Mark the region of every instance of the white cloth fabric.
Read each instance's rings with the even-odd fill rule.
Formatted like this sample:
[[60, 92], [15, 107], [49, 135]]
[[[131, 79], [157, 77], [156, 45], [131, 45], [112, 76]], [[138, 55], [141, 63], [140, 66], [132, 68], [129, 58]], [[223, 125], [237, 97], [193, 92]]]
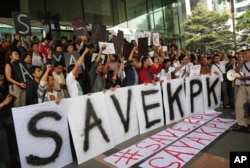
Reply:
[[83, 92], [78, 81], [77, 81], [73, 75], [73, 73], [71, 72], [67, 75], [66, 79], [66, 83], [68, 90], [68, 94], [69, 92], [70, 97], [76, 97], [84, 94], [83, 93]]

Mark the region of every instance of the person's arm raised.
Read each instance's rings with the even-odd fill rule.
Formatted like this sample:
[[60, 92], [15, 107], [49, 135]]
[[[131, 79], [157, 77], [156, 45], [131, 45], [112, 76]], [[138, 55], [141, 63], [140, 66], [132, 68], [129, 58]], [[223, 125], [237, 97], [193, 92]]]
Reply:
[[79, 69], [81, 66], [84, 60], [85, 55], [89, 52], [90, 49], [86, 47], [84, 51], [77, 61], [73, 69], [72, 68], [72, 72], [73, 76], [77, 76], [76, 75], [79, 70]]
[[133, 49], [132, 49], [128, 58], [128, 60], [132, 62], [133, 57], [135, 52], [137, 49], [137, 47], [133, 47]]
[[121, 62], [120, 65], [117, 75], [120, 79], [121, 78], [124, 67], [124, 63], [125, 57], [122, 56], [120, 59]]
[[47, 78], [50, 71], [52, 67], [52, 65], [51, 64], [47, 64], [46, 69], [46, 70], [43, 75], [41, 79], [41, 81], [45, 82], [46, 83], [47, 82]]

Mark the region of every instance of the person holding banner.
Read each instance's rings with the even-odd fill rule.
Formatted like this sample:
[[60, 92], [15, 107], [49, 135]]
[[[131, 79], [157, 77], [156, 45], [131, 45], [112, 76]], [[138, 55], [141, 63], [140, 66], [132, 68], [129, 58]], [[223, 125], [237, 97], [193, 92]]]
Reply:
[[19, 72], [15, 71], [15, 68], [12, 63], [19, 60], [19, 56], [18, 52], [14, 50], [10, 52], [10, 61], [6, 64], [5, 68], [5, 72], [6, 78], [9, 83], [9, 92], [10, 94], [15, 96], [16, 97], [16, 101], [14, 102], [14, 106], [16, 107], [25, 106], [26, 104], [26, 83], [22, 82], [22, 80], [20, 76]]
[[37, 92], [38, 98], [38, 103], [41, 103], [49, 101], [55, 101], [56, 104], [59, 104], [61, 99], [61, 94], [54, 90], [54, 86], [55, 82], [53, 75], [50, 72], [52, 65], [51, 64], [47, 64], [45, 73], [43, 75], [40, 81]]
[[[226, 54], [223, 55], [223, 59], [219, 54], [217, 54], [213, 56], [214, 64], [212, 64], [211, 69], [211, 74], [214, 74], [219, 75], [221, 83], [221, 100], [223, 104], [223, 108], [228, 108], [229, 106], [229, 100], [227, 88], [226, 69], [225, 65], [228, 63], [228, 58]], [[221, 60], [223, 61], [220, 61]]]
[[176, 68], [175, 75], [176, 78], [181, 78], [188, 77], [189, 75], [189, 68], [187, 64], [189, 63], [189, 59], [188, 56], [187, 56], [183, 54], [182, 53], [179, 57], [179, 59], [180, 65], [175, 67]]
[[160, 56], [155, 56], [152, 58], [153, 62], [153, 63], [150, 68], [153, 75], [154, 75], [154, 80], [155, 78], [157, 82], [158, 81], [160, 80], [160, 73], [162, 69], [163, 65], [162, 62], [163, 62], [162, 58], [158, 57]]
[[201, 65], [200, 74], [203, 75], [210, 75], [211, 73], [211, 69], [209, 65], [208, 66], [208, 62], [207, 57], [204, 56], [200, 58], [201, 60], [200, 61]]
[[137, 57], [134, 57], [136, 50], [137, 52], [137, 48], [135, 45], [131, 51], [127, 61], [126, 62], [124, 66], [125, 77], [124, 78], [122, 82], [122, 86], [124, 87], [125, 86], [130, 86], [137, 85], [139, 82], [138, 70], [137, 66], [138, 68], [138, 61]]
[[107, 74], [106, 84], [105, 89], [109, 89], [114, 90], [116, 88], [120, 88], [121, 86], [121, 79], [122, 73], [124, 66], [124, 62], [125, 58], [123, 57], [122, 56], [120, 60], [121, 62], [118, 72], [116, 72], [113, 70], [109, 70]]
[[150, 60], [149, 60], [150, 58], [146, 56], [144, 56], [143, 58], [142, 56], [141, 62], [142, 66], [141, 67], [138, 71], [139, 76], [139, 80], [141, 84], [145, 84], [149, 83], [156, 84], [156, 82], [154, 78], [154, 76], [151, 70], [150, 69]]
[[106, 48], [106, 45], [102, 45], [104, 46], [100, 47], [98, 55], [97, 55], [93, 64], [88, 74], [89, 79], [91, 88], [91, 92], [93, 93], [103, 91], [105, 90], [106, 82], [104, 78], [103, 77], [103, 72], [104, 66], [101, 62], [101, 57], [103, 50], [107, 49]]
[[41, 75], [42, 77], [43, 72], [41, 68], [42, 67], [36, 66], [32, 66], [30, 70], [30, 72], [33, 78], [33, 80], [27, 84], [26, 99], [26, 105], [28, 105], [37, 104], [38, 102], [37, 92], [39, 83], [40, 83]]
[[55, 62], [54, 65], [54, 71], [52, 73], [55, 81], [55, 85], [54, 89], [59, 92], [62, 96], [62, 98], [69, 98], [69, 96], [66, 85], [65, 76], [63, 72], [64, 67], [64, 63], [62, 62]]
[[163, 63], [163, 67], [160, 73], [160, 81], [167, 81], [175, 78], [175, 74], [174, 74], [176, 69], [174, 69], [176, 68], [172, 66], [172, 63], [170, 59], [164, 59]]
[[66, 85], [68, 89], [69, 96], [71, 97], [75, 97], [83, 95], [83, 91], [81, 87], [79, 82], [77, 80], [78, 76], [79, 78], [80, 71], [80, 67], [81, 67], [85, 57], [88, 52], [89, 52], [90, 48], [86, 47], [83, 53], [80, 57], [75, 64], [72, 64], [68, 66], [68, 72], [69, 72], [66, 78]]

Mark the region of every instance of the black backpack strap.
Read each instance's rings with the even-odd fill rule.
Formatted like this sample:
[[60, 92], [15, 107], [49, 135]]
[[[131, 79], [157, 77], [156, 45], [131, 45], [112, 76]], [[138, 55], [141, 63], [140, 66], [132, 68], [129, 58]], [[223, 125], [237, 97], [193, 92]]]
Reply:
[[250, 71], [250, 70], [246, 65], [246, 63], [244, 63], [244, 66], [249, 73]]

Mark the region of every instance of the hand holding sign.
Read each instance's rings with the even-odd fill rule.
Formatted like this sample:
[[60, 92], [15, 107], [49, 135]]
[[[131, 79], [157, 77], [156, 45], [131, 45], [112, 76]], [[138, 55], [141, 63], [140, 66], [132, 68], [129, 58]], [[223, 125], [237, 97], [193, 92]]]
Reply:
[[103, 54], [115, 54], [114, 44], [113, 43], [99, 42], [99, 47]]

